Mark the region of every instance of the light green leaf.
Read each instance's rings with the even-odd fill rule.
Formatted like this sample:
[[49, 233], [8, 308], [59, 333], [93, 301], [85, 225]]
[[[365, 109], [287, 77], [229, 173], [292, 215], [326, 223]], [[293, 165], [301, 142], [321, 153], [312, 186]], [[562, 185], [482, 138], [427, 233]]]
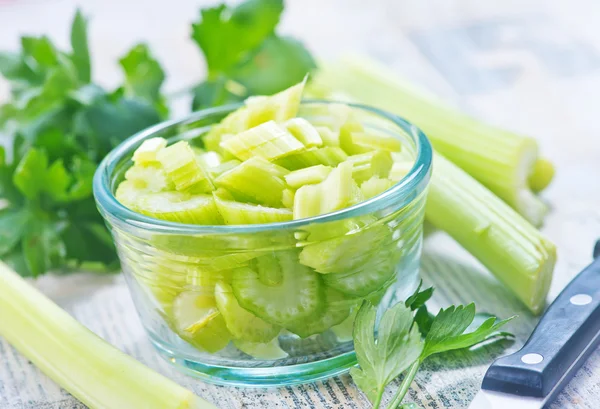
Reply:
[[353, 368], [350, 373], [354, 381], [373, 403], [377, 401], [381, 396], [386, 385], [396, 378], [418, 359], [423, 348], [423, 344], [417, 327], [413, 325], [412, 311], [402, 303], [397, 304], [386, 311], [381, 319], [377, 333], [375, 338], [376, 308], [366, 301], [362, 305], [357, 315], [354, 326], [354, 341], [357, 358], [360, 368]]
[[452, 306], [446, 309], [441, 309], [437, 316], [433, 320], [430, 330], [425, 339], [425, 346], [422, 355], [422, 359], [434, 354], [442, 352], [470, 347], [486, 341], [498, 335], [506, 337], [507, 333], [503, 333], [497, 334], [498, 329], [514, 318], [498, 321], [495, 317], [491, 316], [484, 321], [478, 328], [474, 329], [470, 332], [466, 332], [475, 318], [475, 307], [473, 303], [466, 306]]
[[60, 261], [64, 259], [65, 253], [64, 244], [58, 235], [57, 226], [51, 223], [41, 221], [33, 225], [33, 228], [25, 234], [22, 243], [22, 249], [28, 271], [31, 276], [36, 277], [44, 273], [49, 271], [56, 266], [61, 264]]
[[91, 79], [91, 66], [88, 46], [87, 27], [87, 20], [78, 8], [75, 15], [72, 23], [70, 36], [72, 51], [71, 59], [77, 71], [79, 80], [85, 84], [89, 83]]
[[147, 45], [143, 44], [138, 44], [131, 49], [126, 55], [119, 60], [120, 64], [124, 71], [126, 80], [124, 85], [124, 89], [127, 96], [141, 98], [153, 104], [161, 100], [160, 89], [165, 78], [164, 72], [157, 60], [152, 57]]
[[45, 178], [44, 176], [48, 166], [48, 160], [47, 155], [43, 151], [33, 148], [25, 154], [17, 166], [13, 175], [13, 181], [15, 185], [25, 197], [31, 200], [36, 198], [45, 187]]
[[201, 9], [201, 19], [192, 25], [192, 37], [202, 50], [205, 56], [210, 79], [218, 73], [226, 73], [248, 53], [260, 45], [265, 38], [272, 34], [279, 20], [283, 7], [283, 0], [248, 0], [233, 8], [228, 7], [224, 4], [213, 8]]
[[317, 67], [311, 55], [300, 42], [289, 37], [280, 37], [272, 34], [261, 45], [233, 68], [230, 74], [233, 79], [246, 87], [249, 94], [258, 95], [271, 95], [296, 84], [302, 81], [304, 77]]
[[28, 209], [23, 206], [19, 209], [10, 208], [0, 212], [0, 256], [4, 255], [12, 249], [20, 240], [30, 219], [30, 213]]

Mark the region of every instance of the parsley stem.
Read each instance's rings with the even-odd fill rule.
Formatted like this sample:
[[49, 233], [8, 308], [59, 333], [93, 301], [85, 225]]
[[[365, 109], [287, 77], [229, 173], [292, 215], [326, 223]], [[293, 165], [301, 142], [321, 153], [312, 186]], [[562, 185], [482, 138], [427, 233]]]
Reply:
[[394, 409], [398, 407], [401, 403], [409, 389], [411, 384], [414, 379], [422, 361], [418, 359], [411, 365], [408, 372], [404, 378], [398, 390], [394, 396], [391, 402], [386, 409]]
[[381, 388], [378, 392], [378, 394], [373, 404], [373, 409], [379, 409], [380, 407], [381, 402], [384, 390], [384, 388]]

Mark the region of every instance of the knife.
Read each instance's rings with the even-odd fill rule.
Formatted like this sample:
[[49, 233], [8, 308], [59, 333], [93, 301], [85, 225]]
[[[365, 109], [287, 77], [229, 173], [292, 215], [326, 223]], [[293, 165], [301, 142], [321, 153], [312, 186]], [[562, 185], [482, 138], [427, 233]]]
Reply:
[[520, 351], [496, 360], [489, 368], [483, 380], [481, 388], [468, 409], [541, 409], [555, 397], [570, 380], [580, 367], [594, 351], [600, 340], [600, 239], [594, 247], [594, 261], [575, 277], [548, 308], [530, 337]]

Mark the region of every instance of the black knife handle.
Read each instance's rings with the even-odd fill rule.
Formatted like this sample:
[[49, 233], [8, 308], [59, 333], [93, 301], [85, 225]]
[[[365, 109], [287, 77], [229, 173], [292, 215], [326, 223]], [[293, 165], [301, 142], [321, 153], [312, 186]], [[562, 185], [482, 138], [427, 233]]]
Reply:
[[594, 251], [595, 260], [574, 278], [549, 307], [529, 339], [520, 351], [496, 360], [487, 371], [482, 384], [483, 389], [519, 395], [550, 399], [550, 395], [560, 390], [594, 350], [600, 338], [600, 256], [600, 241]]

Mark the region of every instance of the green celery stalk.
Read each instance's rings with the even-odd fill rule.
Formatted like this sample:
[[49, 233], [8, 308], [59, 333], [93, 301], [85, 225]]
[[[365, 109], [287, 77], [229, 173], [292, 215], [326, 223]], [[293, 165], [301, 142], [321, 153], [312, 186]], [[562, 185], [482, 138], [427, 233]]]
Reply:
[[556, 258], [556, 246], [547, 239], [533, 226], [485, 187], [461, 169], [439, 154], [435, 154], [426, 207], [426, 219], [438, 228], [445, 231], [481, 262], [521, 300], [533, 313], [538, 314], [542, 312], [550, 285]]
[[121, 408], [166, 409], [217, 409], [214, 405], [203, 400], [188, 390], [150, 369], [106, 342], [85, 327], [0, 261], [0, 335], [4, 338], [48, 376], [90, 408], [108, 409]]
[[[313, 81], [310, 90], [317, 96], [329, 96], [337, 93], [359, 102], [375, 106], [400, 115], [420, 127], [430, 139], [435, 149], [481, 182], [536, 226], [541, 224], [547, 211], [547, 206], [534, 193], [530, 187], [528, 179], [533, 172], [538, 154], [538, 146], [534, 139], [502, 130], [482, 123], [460, 112], [409, 84], [401, 80], [388, 69], [364, 57], [347, 56], [333, 63], [322, 64]], [[553, 178], [550, 174], [543, 187]]]

